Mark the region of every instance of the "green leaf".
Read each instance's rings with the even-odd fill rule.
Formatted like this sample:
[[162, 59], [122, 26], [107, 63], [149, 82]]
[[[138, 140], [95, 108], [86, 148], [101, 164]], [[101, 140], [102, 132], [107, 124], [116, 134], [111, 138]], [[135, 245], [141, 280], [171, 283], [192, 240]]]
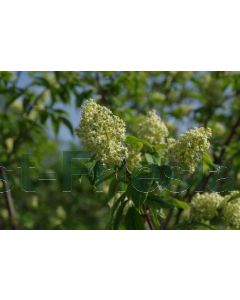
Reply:
[[134, 136], [129, 136], [131, 135], [127, 136], [126, 137], [125, 142], [128, 144], [137, 145], [141, 144], [147, 147], [152, 150], [152, 145], [147, 141], [143, 139], [138, 138]]
[[211, 225], [212, 224], [201, 223], [197, 223], [192, 225], [192, 229], [204, 230], [205, 229], [215, 230], [217, 228]]
[[208, 166], [210, 167], [213, 166], [213, 161], [211, 157], [208, 153], [203, 153], [202, 159], [203, 157], [203, 162]]
[[142, 192], [138, 191], [132, 186], [130, 186], [129, 193], [129, 195], [136, 206], [136, 207], [141, 208], [144, 203], [146, 199], [147, 195], [147, 193]]
[[63, 115], [67, 115], [67, 112], [66, 111], [62, 109], [58, 109], [54, 108], [53, 113], [56, 114]]
[[120, 204], [120, 203], [124, 201], [126, 197], [126, 192], [123, 192], [121, 196], [117, 199], [113, 205], [112, 210], [112, 216], [113, 216], [116, 210]]
[[53, 116], [52, 115], [51, 120], [53, 129], [55, 134], [57, 135], [59, 131], [59, 127], [60, 123], [59, 125], [59, 120]]
[[27, 97], [23, 99], [23, 107], [25, 111], [28, 107], [31, 101], [31, 100], [32, 99]]
[[126, 229], [133, 230], [143, 230], [144, 228], [144, 221], [142, 217], [139, 213], [135, 207], [130, 207], [127, 212], [127, 213], [125, 217], [125, 225]]
[[119, 182], [115, 179], [117, 178], [113, 178], [111, 181], [110, 186], [109, 184], [108, 197], [109, 199], [113, 198], [113, 197], [116, 193], [118, 189], [119, 185]]
[[166, 202], [162, 200], [159, 196], [153, 195], [150, 194], [147, 199], [146, 201], [149, 206], [154, 209], [169, 208], [173, 207], [172, 206], [171, 204]]
[[121, 203], [125, 200], [126, 196], [126, 192], [124, 192], [113, 204], [113, 205], [111, 209], [111, 216], [109, 221], [107, 225], [108, 230], [109, 229], [113, 228], [113, 222], [115, 214], [115, 212]]
[[40, 113], [41, 122], [44, 123], [45, 123], [49, 116], [49, 113], [47, 111], [43, 110], [41, 110]]
[[125, 201], [123, 202], [122, 202], [117, 211], [113, 221], [113, 229], [118, 229], [122, 220], [124, 209], [126, 205], [128, 202], [129, 201]]
[[162, 196], [162, 197], [150, 194], [147, 199], [147, 204], [148, 202], [149, 206], [157, 209], [162, 208], [168, 208], [175, 207], [180, 208], [184, 210], [189, 208], [189, 205], [185, 202], [181, 200], [171, 197]]
[[168, 187], [171, 180], [172, 172], [171, 168], [170, 167], [166, 165], [162, 165], [160, 166], [156, 164], [152, 164], [151, 166], [150, 164], [150, 168], [152, 172], [152, 176], [154, 179], [154, 180], [159, 187], [159, 188], [163, 189]]
[[157, 151], [164, 150], [168, 147], [167, 144], [163, 143], [159, 144], [158, 144], [154, 146]]
[[166, 202], [175, 207], [183, 209], [183, 210], [188, 209], [189, 209], [189, 205], [185, 202], [177, 199], [175, 198], [170, 197], [170, 198], [167, 199]]
[[151, 164], [152, 163], [154, 162], [153, 158], [149, 153], [145, 153], [145, 157], [147, 162]]
[[142, 167], [142, 168], [134, 170], [132, 175], [132, 179], [131, 184], [132, 182], [132, 187], [136, 189], [138, 191], [144, 193], [146, 193], [154, 191], [157, 187], [154, 180], [153, 181], [153, 177], [151, 169], [148, 167]]

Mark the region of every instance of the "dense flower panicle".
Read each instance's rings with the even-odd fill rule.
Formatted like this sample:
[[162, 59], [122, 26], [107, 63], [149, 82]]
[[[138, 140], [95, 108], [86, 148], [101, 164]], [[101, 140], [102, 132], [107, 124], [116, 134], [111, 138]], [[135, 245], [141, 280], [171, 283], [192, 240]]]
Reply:
[[182, 164], [188, 167], [190, 172], [192, 173], [195, 171], [196, 165], [199, 161], [203, 153], [207, 151], [210, 147], [209, 138], [212, 136], [211, 129], [202, 127], [200, 128], [194, 128], [189, 130], [185, 133], [181, 135], [178, 139], [174, 141], [172, 140], [168, 147], [168, 157], [170, 162]]
[[135, 167], [137, 167], [142, 160], [141, 153], [138, 147], [137, 147], [133, 145], [128, 145], [128, 157], [126, 163], [127, 161], [127, 166], [128, 170], [133, 171]]
[[96, 154], [96, 158], [105, 164], [112, 164], [118, 166], [123, 160], [127, 158], [127, 148], [123, 144], [125, 139], [125, 135], [126, 127], [124, 122], [120, 118], [116, 116], [107, 108], [100, 105], [96, 103], [92, 100], [88, 100], [82, 107], [82, 112], [80, 124], [79, 128], [77, 129], [77, 133], [81, 139], [83, 144], [88, 150], [93, 152]]
[[170, 145], [174, 145], [172, 144], [176, 143], [176, 139], [175, 139], [171, 137], [167, 139], [168, 148], [172, 146]]
[[202, 193], [204, 194], [196, 193], [192, 199], [191, 204], [191, 211], [193, 219], [197, 221], [203, 221], [210, 220], [217, 216], [218, 214], [218, 210], [221, 206], [224, 200], [224, 197], [217, 193]]
[[168, 130], [165, 124], [158, 115], [157, 115], [155, 110], [151, 110], [147, 114], [143, 119], [138, 126], [137, 131], [138, 129], [137, 133], [139, 137], [146, 140], [153, 145], [156, 145], [162, 143], [168, 135]]
[[240, 229], [240, 193], [235, 191], [226, 196], [225, 195], [226, 204], [224, 205], [223, 212], [223, 217], [224, 221], [228, 226], [236, 229]]

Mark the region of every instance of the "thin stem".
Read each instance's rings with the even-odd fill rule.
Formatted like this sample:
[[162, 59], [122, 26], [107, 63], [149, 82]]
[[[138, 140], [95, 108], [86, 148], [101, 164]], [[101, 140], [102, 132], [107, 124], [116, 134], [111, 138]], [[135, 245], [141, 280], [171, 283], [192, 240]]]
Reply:
[[147, 223], [150, 229], [153, 230], [155, 229], [152, 221], [151, 218], [148, 206], [144, 204], [143, 207], [143, 209], [145, 213]]
[[163, 230], [167, 230], [168, 228], [168, 226], [172, 218], [174, 210], [174, 208], [171, 208], [169, 211], [167, 216], [164, 222], [162, 223], [161, 228]]
[[8, 214], [9, 216], [12, 229], [17, 229], [16, 218], [13, 199], [8, 185], [6, 173], [4, 167], [0, 166], [0, 172], [2, 183], [3, 181], [4, 193], [3, 191], [6, 206], [8, 211]]

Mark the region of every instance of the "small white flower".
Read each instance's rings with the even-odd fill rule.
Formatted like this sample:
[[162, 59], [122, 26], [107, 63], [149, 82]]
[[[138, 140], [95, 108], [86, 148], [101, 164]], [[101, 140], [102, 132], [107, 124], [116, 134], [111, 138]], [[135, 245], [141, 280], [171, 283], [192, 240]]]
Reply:
[[177, 140], [171, 140], [168, 147], [168, 157], [170, 162], [182, 164], [188, 167], [190, 172], [193, 173], [195, 170], [197, 164], [200, 160], [202, 154], [207, 151], [210, 147], [209, 138], [212, 136], [211, 129], [202, 127], [200, 128], [194, 128], [189, 130], [185, 133], [181, 135]]
[[223, 209], [223, 217], [225, 222], [228, 226], [236, 229], [240, 229], [240, 192], [239, 192], [234, 191], [233, 193], [232, 191], [229, 195], [225, 196], [225, 199], [226, 203]]
[[127, 163], [127, 167], [130, 171], [134, 170], [135, 166], [136, 168], [142, 160], [140, 149], [136, 146], [128, 144], [128, 154]]
[[201, 221], [210, 220], [217, 216], [219, 212], [218, 211], [218, 210], [221, 206], [224, 200], [224, 197], [217, 193], [204, 193], [202, 194], [198, 193], [193, 196], [191, 203], [191, 211], [193, 219], [197, 221]]
[[161, 143], [165, 141], [165, 139], [168, 135], [168, 130], [165, 124], [158, 115], [157, 115], [155, 110], [149, 111], [137, 127], [137, 135], [141, 138], [146, 140], [153, 145], [156, 145]]
[[123, 160], [127, 158], [127, 148], [123, 144], [125, 139], [125, 135], [126, 127], [124, 122], [120, 118], [116, 116], [107, 108], [97, 104], [92, 100], [88, 100], [82, 107], [82, 112], [80, 124], [78, 130], [77, 128], [77, 133], [81, 139], [84, 146], [90, 151], [96, 154], [96, 158], [105, 164], [112, 164], [118, 166]]

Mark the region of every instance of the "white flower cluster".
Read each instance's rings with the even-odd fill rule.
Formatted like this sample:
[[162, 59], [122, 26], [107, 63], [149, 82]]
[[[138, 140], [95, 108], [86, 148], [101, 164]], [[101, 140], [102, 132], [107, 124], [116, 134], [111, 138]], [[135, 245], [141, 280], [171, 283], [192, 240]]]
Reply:
[[192, 216], [195, 221], [203, 221], [210, 220], [217, 216], [218, 216], [219, 210], [224, 200], [224, 197], [217, 193], [196, 193], [192, 199], [191, 204], [191, 212]]
[[147, 114], [139, 124], [137, 128], [137, 133], [139, 137], [146, 140], [153, 145], [156, 145], [162, 143], [168, 135], [168, 130], [165, 124], [158, 115], [157, 115], [155, 110], [151, 110]]
[[127, 166], [128, 170], [132, 171], [136, 167], [137, 167], [142, 160], [141, 153], [138, 147], [133, 145], [128, 145], [128, 151]]
[[181, 135], [176, 141], [171, 140], [168, 147], [168, 157], [170, 162], [182, 164], [188, 167], [189, 171], [192, 173], [195, 171], [196, 165], [199, 161], [203, 153], [207, 151], [210, 147], [209, 139], [212, 134], [210, 128], [199, 127], [201, 128], [194, 128], [189, 130], [185, 133]]
[[226, 196], [225, 197], [226, 203], [223, 209], [223, 215], [224, 221], [228, 226], [233, 228], [236, 229], [240, 229], [240, 193], [235, 191]]
[[205, 193], [201, 194], [197, 193], [192, 199], [191, 204], [191, 212], [192, 216], [195, 221], [205, 221], [209, 220], [209, 221], [215, 217], [220, 216], [226, 226], [230, 228], [236, 229], [240, 229], [240, 191], [234, 191], [224, 197], [217, 193]]
[[96, 154], [96, 158], [103, 163], [108, 165], [112, 164], [118, 167], [122, 161], [127, 158], [127, 148], [123, 144], [125, 139], [125, 135], [126, 127], [124, 122], [120, 118], [116, 116], [107, 108], [103, 106], [99, 105], [92, 100], [88, 100], [82, 107], [82, 112], [80, 124], [77, 132], [83, 144], [88, 150], [93, 152]]

